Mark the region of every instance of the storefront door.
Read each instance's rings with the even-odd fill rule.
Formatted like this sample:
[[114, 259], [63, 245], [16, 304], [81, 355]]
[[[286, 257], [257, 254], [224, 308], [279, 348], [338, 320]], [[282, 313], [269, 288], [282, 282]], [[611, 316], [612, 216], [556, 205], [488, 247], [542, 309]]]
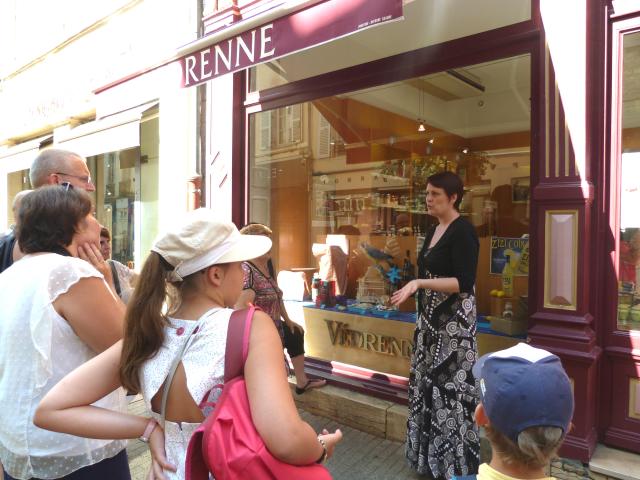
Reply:
[[609, 272], [606, 287], [610, 293], [604, 303], [603, 316], [605, 327], [605, 360], [601, 390], [606, 443], [640, 452], [640, 275], [640, 156], [640, 11], [638, 17], [612, 23], [612, 103], [611, 154], [609, 175], [606, 181], [610, 187], [609, 208], [609, 230], [613, 243], [610, 257], [606, 260]]

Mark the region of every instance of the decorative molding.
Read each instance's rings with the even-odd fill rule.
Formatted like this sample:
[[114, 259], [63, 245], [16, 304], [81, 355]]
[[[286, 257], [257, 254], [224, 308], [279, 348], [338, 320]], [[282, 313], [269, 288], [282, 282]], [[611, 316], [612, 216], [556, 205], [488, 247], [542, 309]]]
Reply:
[[[577, 311], [577, 275], [579, 240], [578, 236], [579, 210], [546, 210], [545, 215], [545, 247], [544, 308], [567, 310]], [[553, 273], [558, 266], [564, 272], [568, 266], [572, 276], [569, 278], [571, 294], [570, 298], [566, 298], [566, 289], [556, 288], [554, 292], [552, 282], [558, 282], [558, 275]], [[571, 245], [571, 252], [560, 252], [560, 242], [564, 245], [568, 240]], [[566, 222], [571, 222], [570, 232], [562, 225]], [[558, 219], [559, 223], [554, 223], [554, 216]], [[554, 232], [554, 226], [560, 231]], [[567, 260], [571, 262], [570, 266], [566, 264]], [[558, 217], [567, 217], [562, 220]], [[563, 238], [569, 236], [571, 238]]]

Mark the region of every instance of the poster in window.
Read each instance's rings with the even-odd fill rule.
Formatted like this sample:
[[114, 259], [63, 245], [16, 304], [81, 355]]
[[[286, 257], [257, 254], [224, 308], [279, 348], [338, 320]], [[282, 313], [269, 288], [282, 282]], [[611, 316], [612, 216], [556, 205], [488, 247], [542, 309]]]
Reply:
[[530, 177], [518, 177], [511, 179], [512, 193], [512, 203], [527, 203], [530, 198]]
[[490, 248], [490, 274], [502, 274], [507, 261], [507, 256], [509, 257], [516, 276], [527, 276], [529, 271], [529, 240], [528, 235], [519, 238], [501, 237], [492, 236]]

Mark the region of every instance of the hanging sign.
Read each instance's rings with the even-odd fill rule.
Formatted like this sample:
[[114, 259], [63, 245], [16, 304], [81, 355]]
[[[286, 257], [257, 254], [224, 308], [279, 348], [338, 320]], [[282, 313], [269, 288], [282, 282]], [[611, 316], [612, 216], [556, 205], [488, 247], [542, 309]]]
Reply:
[[343, 37], [364, 29], [402, 18], [402, 0], [329, 0], [278, 19], [207, 47], [197, 52], [185, 56], [180, 59], [182, 71], [181, 86], [186, 87], [194, 86], [225, 74], [240, 70]]

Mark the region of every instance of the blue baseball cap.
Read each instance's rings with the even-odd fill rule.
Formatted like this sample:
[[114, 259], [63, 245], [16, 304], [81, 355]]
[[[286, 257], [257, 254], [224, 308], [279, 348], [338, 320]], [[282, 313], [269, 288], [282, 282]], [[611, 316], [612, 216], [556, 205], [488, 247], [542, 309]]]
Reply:
[[517, 444], [518, 435], [527, 428], [540, 426], [549, 427], [560, 427], [566, 435], [573, 415], [574, 401], [570, 381], [558, 357], [545, 350], [533, 347], [524, 343], [520, 343], [513, 347], [482, 356], [473, 367], [473, 374], [479, 382], [480, 398], [492, 426]]

